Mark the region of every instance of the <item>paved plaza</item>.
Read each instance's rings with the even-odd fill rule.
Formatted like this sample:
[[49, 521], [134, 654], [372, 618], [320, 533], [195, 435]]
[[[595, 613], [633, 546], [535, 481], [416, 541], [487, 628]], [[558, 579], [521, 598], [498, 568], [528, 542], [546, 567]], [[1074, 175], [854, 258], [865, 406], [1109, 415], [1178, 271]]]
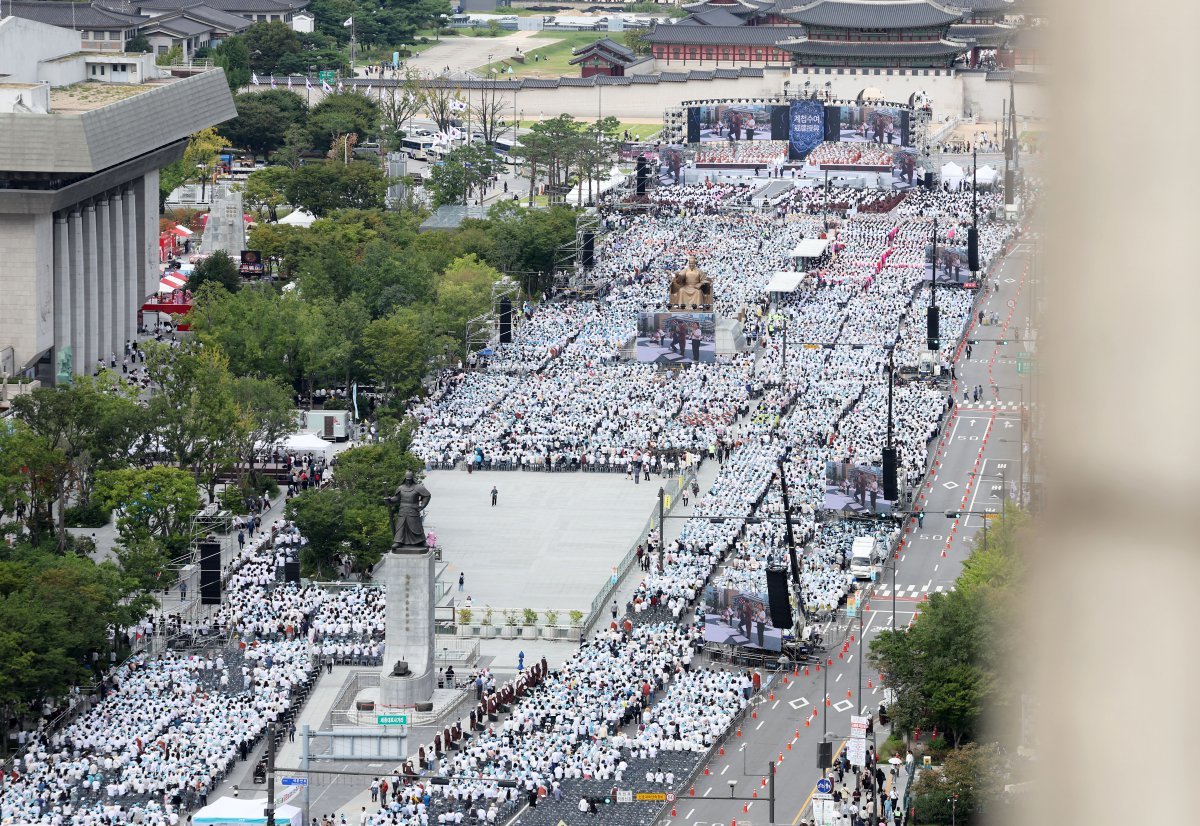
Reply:
[[[467, 472], [459, 471], [431, 471], [424, 482], [434, 496], [426, 512], [426, 528], [435, 532], [447, 567], [444, 581], [454, 584], [454, 595], [459, 603], [470, 594], [473, 607], [522, 608], [588, 611], [593, 597], [625, 553], [657, 505], [658, 478], [636, 485], [621, 473]], [[464, 593], [456, 592], [459, 572], [466, 574]], [[498, 506], [490, 506], [490, 492], [494, 485], [498, 491]]]

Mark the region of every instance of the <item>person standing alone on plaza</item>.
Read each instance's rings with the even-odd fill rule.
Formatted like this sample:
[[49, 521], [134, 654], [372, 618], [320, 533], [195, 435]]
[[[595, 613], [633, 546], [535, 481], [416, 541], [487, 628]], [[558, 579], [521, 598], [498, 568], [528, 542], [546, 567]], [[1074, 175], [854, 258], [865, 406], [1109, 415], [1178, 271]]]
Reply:
[[498, 494], [498, 490], [494, 485], [491, 491], [491, 504], [494, 508], [497, 504]]

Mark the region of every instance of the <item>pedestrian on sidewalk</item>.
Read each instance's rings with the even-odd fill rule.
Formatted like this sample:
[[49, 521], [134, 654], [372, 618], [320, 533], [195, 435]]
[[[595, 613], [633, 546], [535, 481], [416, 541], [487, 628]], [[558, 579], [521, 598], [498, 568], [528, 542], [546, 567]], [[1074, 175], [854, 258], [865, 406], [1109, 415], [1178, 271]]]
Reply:
[[923, 510], [918, 510], [917, 514], [917, 518], [918, 524], [919, 529], [923, 528], [925, 514], [924, 514]]
[[611, 606], [611, 612], [614, 622], [617, 618], [618, 614], [618, 606], [616, 600], [614, 599]]
[[465, 580], [465, 574], [460, 572], [458, 580], [458, 589], [460, 593], [464, 590]]
[[244, 548], [245, 540], [245, 534], [243, 530], [239, 530], [237, 537], [239, 548], [239, 552]]
[[491, 498], [491, 506], [494, 507], [497, 505], [498, 493], [498, 489], [494, 485], [490, 492]]
[[180, 581], [179, 587], [180, 591], [180, 597], [181, 601], [186, 601], [187, 595], [187, 581]]

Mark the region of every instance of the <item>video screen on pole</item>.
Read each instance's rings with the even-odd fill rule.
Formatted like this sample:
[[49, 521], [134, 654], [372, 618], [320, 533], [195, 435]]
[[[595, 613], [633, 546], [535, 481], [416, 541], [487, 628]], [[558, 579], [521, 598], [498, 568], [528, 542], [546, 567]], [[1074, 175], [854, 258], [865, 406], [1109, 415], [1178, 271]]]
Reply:
[[716, 361], [715, 340], [715, 315], [711, 313], [659, 313], [639, 313], [636, 340], [636, 361], [667, 366], [684, 365], [694, 363], [711, 363]]
[[[866, 463], [854, 464], [846, 461], [826, 461], [826, 489], [823, 506], [830, 510], [849, 510], [858, 515], [887, 515], [891, 513], [892, 503], [884, 498], [883, 475], [881, 466]], [[886, 428], [886, 420], [881, 424]]]
[[855, 105], [825, 106], [825, 141], [878, 143], [899, 146], [911, 146], [909, 130], [909, 112], [899, 107], [869, 104]]
[[771, 623], [767, 594], [730, 587], [721, 587], [710, 585], [705, 588], [703, 596], [703, 638], [705, 642], [752, 647], [777, 653], [782, 647], [782, 632]]
[[[761, 140], [771, 140], [773, 127], [772, 106], [757, 104], [723, 104], [689, 108], [689, 142], [701, 142], [720, 141], [731, 142]], [[696, 140], [692, 139], [693, 112], [697, 128]]]
[[[973, 281], [969, 267], [968, 248], [964, 245], [960, 246], [952, 242], [948, 244], [937, 244], [937, 260], [936, 275], [938, 283], [961, 283]], [[932, 281], [934, 274], [934, 247], [932, 243], [927, 243], [925, 250], [925, 265], [924, 278]], [[966, 242], [965, 236], [958, 240]]]
[[916, 171], [919, 164], [918, 154], [915, 149], [903, 148], [895, 152], [893, 156], [893, 166], [892, 173], [895, 178], [906, 183], [910, 186], [916, 186], [920, 184], [918, 180]]

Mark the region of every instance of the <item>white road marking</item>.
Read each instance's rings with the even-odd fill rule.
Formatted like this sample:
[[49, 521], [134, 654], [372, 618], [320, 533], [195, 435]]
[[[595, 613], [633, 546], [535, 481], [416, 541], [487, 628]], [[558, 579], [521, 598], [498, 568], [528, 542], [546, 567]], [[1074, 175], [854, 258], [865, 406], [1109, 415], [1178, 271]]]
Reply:
[[932, 585], [933, 582], [932, 577], [927, 583], [921, 590], [923, 591], [921, 592], [927, 592]]
[[852, 661], [855, 655], [851, 654], [846, 660], [846, 664], [849, 665]]
[[936, 592], [943, 592], [943, 586], [939, 585], [935, 588]]
[[729, 767], [728, 763], [722, 770], [720, 773], [722, 776], [728, 771]]
[[696, 808], [692, 808], [687, 814], [685, 818], [685, 819], [690, 820]]
[[780, 704], [781, 700], [777, 700], [771, 706], [772, 710], [773, 710], [778, 707], [779, 703]]
[[836, 676], [835, 683], [839, 681], [842, 677], [843, 675], [840, 673]]
[[761, 728], [764, 724], [765, 722], [765, 718], [764, 720], [760, 720], [756, 727], [754, 728], [757, 730]]
[[709, 796], [712, 790], [712, 787], [708, 787], [710, 788], [706, 789], [702, 796], [705, 797]]

